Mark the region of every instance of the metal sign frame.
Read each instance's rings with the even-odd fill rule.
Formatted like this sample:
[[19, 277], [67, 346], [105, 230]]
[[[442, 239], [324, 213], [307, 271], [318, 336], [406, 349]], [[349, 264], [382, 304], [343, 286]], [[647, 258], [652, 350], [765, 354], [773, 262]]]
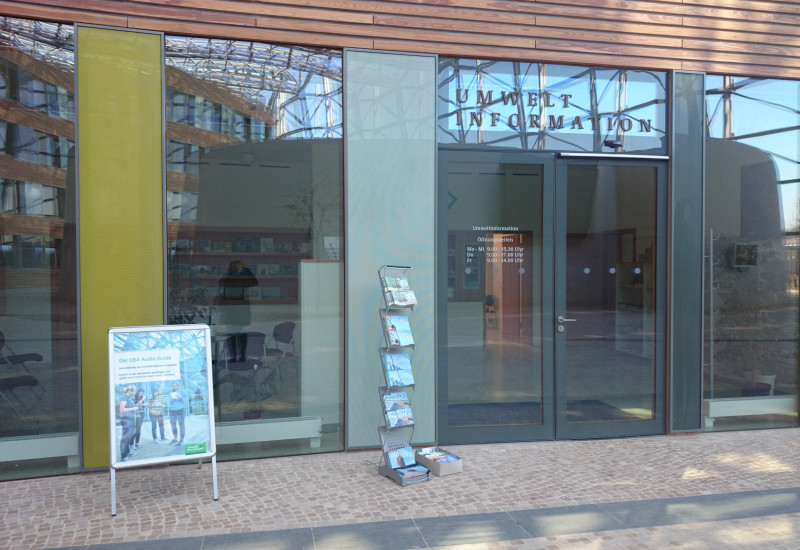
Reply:
[[[214, 494], [214, 500], [218, 500], [215, 429], [210, 327], [204, 324], [176, 325], [110, 328], [108, 332], [109, 402], [109, 428], [112, 516], [116, 516], [116, 470], [196, 459], [201, 466], [203, 458], [211, 458]], [[172, 439], [156, 439], [151, 442], [146, 434], [139, 440], [146, 442], [141, 453], [132, 452], [131, 441], [137, 429], [141, 431], [145, 416], [152, 422], [158, 421], [148, 413], [151, 408], [161, 408], [165, 432], [160, 432], [161, 422], [150, 427], [164, 435], [171, 427]]]

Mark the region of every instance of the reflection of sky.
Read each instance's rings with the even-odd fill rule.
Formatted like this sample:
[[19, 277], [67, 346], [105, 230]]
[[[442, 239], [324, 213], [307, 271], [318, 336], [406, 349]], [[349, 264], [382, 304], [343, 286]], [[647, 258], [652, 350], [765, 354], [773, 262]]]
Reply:
[[[732, 77], [734, 89], [731, 95], [731, 131], [734, 139], [742, 143], [759, 149], [771, 155], [778, 172], [785, 230], [797, 230], [800, 223], [798, 216], [800, 196], [800, 81], [766, 79], [762, 80]], [[710, 75], [706, 77], [707, 109], [710, 137], [723, 138], [725, 121], [723, 99], [723, 77]]]

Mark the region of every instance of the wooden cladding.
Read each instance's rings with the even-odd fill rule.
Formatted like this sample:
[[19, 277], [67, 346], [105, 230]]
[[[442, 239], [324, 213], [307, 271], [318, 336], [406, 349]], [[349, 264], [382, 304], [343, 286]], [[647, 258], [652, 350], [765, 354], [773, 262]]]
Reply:
[[74, 124], [70, 121], [53, 117], [41, 112], [25, 106], [15, 101], [0, 97], [0, 120], [31, 128], [40, 132], [66, 138], [71, 141], [75, 140], [74, 129]]
[[0, 14], [65, 22], [109, 25], [178, 34], [338, 48], [346, 47], [426, 53], [452, 56], [554, 63], [615, 66], [666, 70], [675, 69], [768, 77], [800, 78], [800, 2], [786, 0], [378, 0], [169, 0], [140, 0], [131, 3], [112, 0], [58, 0], [27, 0], [24, 4], [0, 0]]
[[7, 235], [24, 235], [49, 237], [57, 239], [63, 238], [64, 232], [64, 223], [63, 219], [51, 217], [45, 217], [29, 216], [10, 213], [0, 213], [0, 234]]
[[[18, 50], [7, 46], [0, 46], [0, 60], [19, 67], [28, 71], [36, 75], [43, 80], [68, 91], [72, 91], [74, 87], [74, 75], [61, 69], [53, 64], [37, 59]], [[2, 13], [3, 7], [3, 2], [0, 2], [0, 13]]]
[[0, 154], [0, 177], [21, 181], [31, 182], [53, 187], [65, 188], [67, 180], [67, 171], [63, 169], [50, 167], [24, 160], [18, 159], [4, 154]]

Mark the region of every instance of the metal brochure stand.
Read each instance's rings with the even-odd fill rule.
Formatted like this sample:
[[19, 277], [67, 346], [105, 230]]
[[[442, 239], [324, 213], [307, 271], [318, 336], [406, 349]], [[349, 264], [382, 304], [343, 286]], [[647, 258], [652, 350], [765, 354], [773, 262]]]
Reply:
[[379, 310], [384, 338], [384, 345], [378, 348], [386, 384], [378, 389], [385, 425], [377, 427], [382, 446], [382, 456], [378, 469], [381, 476], [391, 479], [402, 486], [430, 480], [432, 474], [428, 470], [413, 476], [402, 474], [402, 469], [393, 464], [389, 454], [396, 453], [409, 446], [414, 427], [414, 420], [411, 411], [409, 394], [414, 388], [413, 372], [411, 368], [410, 353], [414, 348], [413, 336], [408, 321], [409, 314], [417, 303], [415, 295], [408, 282], [409, 266], [384, 265], [378, 270], [383, 295], [382, 306]]
[[[116, 470], [166, 463], [197, 460], [199, 470], [204, 458], [210, 458], [212, 466], [213, 500], [219, 500], [217, 473], [210, 330], [209, 326], [203, 324], [111, 328], [108, 332], [111, 515], [116, 517]], [[180, 444], [173, 433], [174, 445], [162, 440], [161, 445], [154, 442], [143, 445], [144, 450], [134, 454], [130, 445], [131, 423], [140, 411], [158, 409], [164, 417], [171, 403], [175, 403], [176, 426], [180, 435]], [[150, 389], [138, 403], [132, 388]]]

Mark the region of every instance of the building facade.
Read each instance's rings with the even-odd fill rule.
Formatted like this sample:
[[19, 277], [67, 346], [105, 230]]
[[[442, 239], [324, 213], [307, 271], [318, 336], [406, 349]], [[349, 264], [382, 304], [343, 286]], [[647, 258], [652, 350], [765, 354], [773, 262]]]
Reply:
[[[179, 381], [189, 394], [189, 417], [215, 409], [218, 456], [224, 460], [378, 447], [383, 418], [377, 388], [383, 386], [380, 267], [407, 265], [418, 302], [412, 313], [414, 445], [591, 438], [797, 426], [800, 194], [800, 8], [788, 2], [560, 2], [338, 2], [198, 1], [189, 6], [65, 1], [0, 5], [0, 65], [3, 138], [0, 291], [1, 378], [0, 477], [7, 479], [107, 468], [116, 401], [108, 392], [108, 328], [206, 322], [213, 331], [214, 397], [187, 371]], [[142, 424], [145, 446], [156, 423], [146, 415]]]

